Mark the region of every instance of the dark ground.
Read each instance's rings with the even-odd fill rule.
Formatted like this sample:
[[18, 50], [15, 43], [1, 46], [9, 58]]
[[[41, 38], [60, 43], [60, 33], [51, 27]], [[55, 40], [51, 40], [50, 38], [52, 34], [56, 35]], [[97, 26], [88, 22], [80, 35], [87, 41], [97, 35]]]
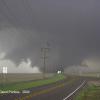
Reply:
[[[66, 80], [60, 81], [56, 83], [48, 85], [37, 87], [29, 89], [27, 89], [31, 92], [28, 94], [9, 94], [1, 96], [0, 95], [0, 100], [62, 100], [66, 97], [71, 93], [78, 87], [82, 84], [82, 82], [90, 80], [95, 80], [92, 78], [79, 78], [77, 79], [76, 79], [72, 82], [70, 84], [68, 80]], [[73, 97], [72, 97], [68, 100], [72, 100]]]

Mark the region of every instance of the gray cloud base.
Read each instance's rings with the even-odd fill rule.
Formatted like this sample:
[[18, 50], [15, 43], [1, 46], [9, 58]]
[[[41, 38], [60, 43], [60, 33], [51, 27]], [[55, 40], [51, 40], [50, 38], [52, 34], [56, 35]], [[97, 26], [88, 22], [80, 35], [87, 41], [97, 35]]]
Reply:
[[50, 43], [50, 47], [51, 49], [48, 53], [48, 57], [47, 61], [48, 65], [48, 69], [53, 70], [51, 71], [56, 70], [56, 66], [62, 64], [66, 66], [66, 67], [72, 65], [77, 65], [79, 64], [85, 59], [92, 56], [99, 56], [100, 52], [100, 32], [99, 34], [100, 28], [99, 29], [100, 19], [100, 15], [99, 11], [100, 7], [100, 3], [99, 1], [89, 0], [69, 0], [66, 1], [62, 0], [31, 0], [24, 0], [20, 1], [16, 0], [0, 0], [0, 39], [2, 50], [4, 50], [7, 54], [5, 58], [10, 59], [17, 63], [18, 63], [23, 59], [31, 58], [33, 65], [38, 65], [42, 66], [41, 63], [42, 63], [41, 54], [41, 48], [45, 45], [45, 41], [47, 41]]

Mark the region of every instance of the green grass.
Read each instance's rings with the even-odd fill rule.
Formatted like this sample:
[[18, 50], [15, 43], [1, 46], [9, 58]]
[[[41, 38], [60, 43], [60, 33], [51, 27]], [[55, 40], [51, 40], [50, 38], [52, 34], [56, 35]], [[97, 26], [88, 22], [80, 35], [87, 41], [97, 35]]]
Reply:
[[100, 86], [90, 85], [90, 86], [80, 92], [78, 96], [76, 96], [75, 100], [100, 100]]
[[62, 75], [55, 75], [54, 77], [46, 79], [34, 81], [26, 82], [15, 83], [9, 84], [1, 84], [0, 86], [0, 90], [6, 91], [7, 90], [21, 90], [30, 88], [35, 87], [36, 87], [49, 84], [54, 83], [61, 80], [65, 79], [65, 76], [61, 74]]

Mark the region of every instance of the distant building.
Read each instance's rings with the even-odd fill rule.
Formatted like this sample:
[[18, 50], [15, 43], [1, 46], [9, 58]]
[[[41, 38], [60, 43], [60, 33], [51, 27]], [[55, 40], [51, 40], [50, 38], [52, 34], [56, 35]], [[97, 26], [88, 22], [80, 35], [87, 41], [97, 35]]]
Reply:
[[61, 65], [57, 67], [57, 73], [60, 74], [64, 72], [64, 68], [63, 65]]
[[61, 74], [63, 72], [61, 71], [57, 71], [57, 74]]

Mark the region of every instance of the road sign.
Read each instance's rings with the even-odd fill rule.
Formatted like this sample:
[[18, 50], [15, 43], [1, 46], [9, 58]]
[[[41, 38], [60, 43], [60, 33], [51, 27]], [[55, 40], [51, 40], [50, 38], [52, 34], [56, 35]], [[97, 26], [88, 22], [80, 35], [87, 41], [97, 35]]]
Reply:
[[2, 74], [7, 74], [7, 67], [3, 67], [2, 72], [4, 73]]

